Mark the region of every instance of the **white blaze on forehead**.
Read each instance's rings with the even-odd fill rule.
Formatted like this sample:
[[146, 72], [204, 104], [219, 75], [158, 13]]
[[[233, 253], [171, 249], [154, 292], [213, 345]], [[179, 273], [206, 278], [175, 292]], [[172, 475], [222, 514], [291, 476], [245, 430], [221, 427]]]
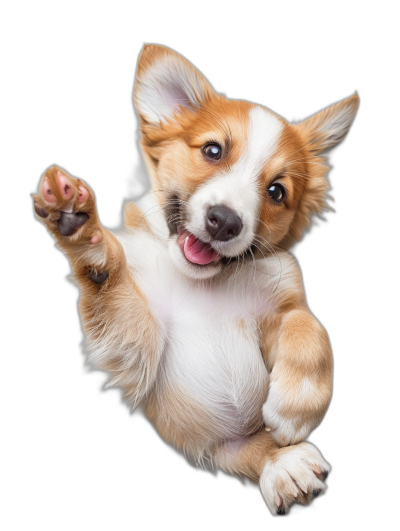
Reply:
[[219, 171], [193, 195], [189, 202], [190, 217], [191, 219], [186, 228], [200, 238], [210, 239], [205, 228], [205, 215], [209, 207], [222, 204], [234, 210], [241, 218], [243, 225], [241, 233], [231, 241], [224, 243], [224, 255], [229, 256], [234, 256], [244, 251], [251, 243], [254, 237], [254, 232], [258, 215], [259, 205], [265, 194], [260, 194], [258, 183], [258, 178], [264, 167], [276, 150], [283, 126], [280, 120], [270, 112], [260, 107], [254, 107], [249, 114], [249, 123], [246, 143], [239, 159], [228, 171]]
[[243, 179], [243, 184], [251, 184], [255, 181], [265, 165], [274, 153], [276, 149], [278, 141], [282, 131], [282, 124], [278, 118], [268, 111], [262, 108], [257, 107], [250, 111], [250, 120], [246, 150], [231, 170]]

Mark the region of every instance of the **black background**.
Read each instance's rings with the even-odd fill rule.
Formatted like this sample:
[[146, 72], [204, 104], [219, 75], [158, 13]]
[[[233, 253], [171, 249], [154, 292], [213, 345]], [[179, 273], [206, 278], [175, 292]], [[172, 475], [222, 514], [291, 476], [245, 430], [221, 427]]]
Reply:
[[331, 175], [336, 212], [308, 235], [295, 251], [302, 268], [310, 308], [330, 333], [335, 359], [335, 386], [333, 402], [323, 423], [310, 437], [333, 467], [327, 495], [301, 514], [279, 521], [280, 526], [293, 521], [318, 524], [360, 512], [361, 487], [374, 465], [364, 463], [365, 414], [368, 400], [363, 391], [366, 368], [372, 352], [358, 345], [368, 330], [357, 318], [366, 303], [364, 290], [365, 272], [370, 266], [369, 259], [362, 257], [367, 192], [375, 178], [370, 146], [370, 125], [376, 114], [374, 83], [380, 72], [380, 58], [370, 45], [369, 37], [348, 20], [333, 30], [316, 24], [288, 30], [286, 23], [269, 21], [254, 29], [237, 15], [235, 24], [215, 26], [211, 11], [207, 11], [206, 24], [200, 31], [192, 28], [190, 16], [184, 25], [156, 27], [152, 18], [131, 20], [125, 12], [109, 18], [106, 12], [83, 21], [78, 13], [66, 24], [61, 13], [51, 14], [14, 37], [22, 43], [15, 62], [15, 143], [18, 152], [14, 171], [23, 178], [14, 190], [23, 204], [24, 230], [19, 242], [23, 282], [18, 282], [19, 319], [24, 316], [17, 339], [24, 347], [14, 364], [16, 373], [24, 376], [10, 382], [13, 387], [14, 427], [9, 439], [17, 452], [14, 467], [12, 498], [20, 500], [22, 518], [26, 512], [33, 521], [60, 519], [123, 519], [134, 528], [138, 521], [150, 526], [163, 525], [184, 529], [190, 525], [238, 528], [241, 523], [262, 526], [272, 519], [258, 491], [220, 473], [217, 478], [193, 469], [161, 441], [146, 421], [121, 406], [118, 391], [102, 392], [104, 374], [85, 371], [80, 346], [82, 336], [76, 310], [78, 291], [66, 280], [70, 266], [43, 227], [34, 221], [29, 193], [34, 192], [44, 168], [55, 163], [87, 181], [96, 191], [99, 214], [105, 227], [118, 225], [122, 201], [136, 168], [135, 119], [130, 100], [137, 57], [144, 42], [163, 43], [184, 55], [205, 74], [216, 90], [234, 98], [262, 103], [289, 120], [302, 119], [358, 90], [361, 100], [360, 111], [346, 141], [333, 154]]

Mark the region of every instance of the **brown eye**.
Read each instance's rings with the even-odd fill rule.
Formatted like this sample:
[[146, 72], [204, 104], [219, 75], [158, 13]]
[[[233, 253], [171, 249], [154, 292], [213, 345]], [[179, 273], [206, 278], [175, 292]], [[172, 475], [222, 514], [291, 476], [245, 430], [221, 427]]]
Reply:
[[218, 161], [221, 159], [222, 151], [221, 147], [218, 144], [214, 143], [210, 143], [203, 146], [202, 151], [204, 155], [206, 158], [214, 161]]
[[282, 202], [285, 198], [287, 194], [286, 190], [282, 184], [278, 183], [273, 183], [268, 189], [268, 193], [271, 198], [276, 202], [278, 203]]

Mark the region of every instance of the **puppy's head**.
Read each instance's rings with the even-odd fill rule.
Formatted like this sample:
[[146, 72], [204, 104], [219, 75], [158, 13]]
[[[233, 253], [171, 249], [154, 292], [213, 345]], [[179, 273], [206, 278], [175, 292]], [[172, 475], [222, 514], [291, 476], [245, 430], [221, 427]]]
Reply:
[[170, 232], [169, 250], [176, 265], [192, 278], [209, 278], [219, 273], [224, 266], [247, 253], [268, 253], [277, 245], [285, 247], [301, 237], [310, 222], [311, 215], [323, 211], [328, 184], [325, 175], [328, 169], [321, 154], [341, 141], [350, 127], [357, 110], [359, 101], [357, 94], [331, 106], [299, 124], [291, 124], [264, 107], [243, 101], [228, 100], [215, 92], [205, 78], [185, 59], [168, 49], [160, 46], [149, 45], [144, 47], [138, 65], [134, 93], [135, 104], [141, 121], [141, 143], [153, 184], [153, 189], [165, 213]]

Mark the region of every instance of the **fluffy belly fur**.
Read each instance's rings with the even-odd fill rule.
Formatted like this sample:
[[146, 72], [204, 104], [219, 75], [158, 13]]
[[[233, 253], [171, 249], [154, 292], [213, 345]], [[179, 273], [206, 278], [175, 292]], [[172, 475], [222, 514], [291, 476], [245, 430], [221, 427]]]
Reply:
[[[172, 317], [165, 349], [161, 363], [155, 389], [151, 403], [157, 410], [158, 427], [163, 435], [184, 447], [188, 445], [199, 447], [196, 454], [203, 451], [218, 440], [233, 439], [252, 433], [262, 425], [262, 405], [266, 400], [268, 374], [259, 349], [256, 323], [252, 320], [219, 318], [216, 311], [210, 311], [206, 317], [200, 310], [180, 314], [175, 323]], [[161, 424], [165, 425], [173, 433], [166, 433]], [[148, 408], [151, 417], [152, 408]], [[182, 440], [177, 440], [177, 433]]]
[[171, 262], [165, 248], [151, 237], [144, 234], [141, 238], [124, 235], [119, 238], [122, 243], [138, 284], [148, 301], [149, 306], [163, 333], [164, 347], [155, 384], [146, 401], [146, 412], [164, 438], [192, 455], [201, 456], [219, 441], [238, 438], [253, 433], [262, 425], [262, 406], [266, 399], [268, 384], [268, 373], [261, 353], [259, 339], [257, 296], [259, 289], [255, 280], [242, 282], [240, 274], [232, 283], [217, 284], [199, 283], [182, 276]]

